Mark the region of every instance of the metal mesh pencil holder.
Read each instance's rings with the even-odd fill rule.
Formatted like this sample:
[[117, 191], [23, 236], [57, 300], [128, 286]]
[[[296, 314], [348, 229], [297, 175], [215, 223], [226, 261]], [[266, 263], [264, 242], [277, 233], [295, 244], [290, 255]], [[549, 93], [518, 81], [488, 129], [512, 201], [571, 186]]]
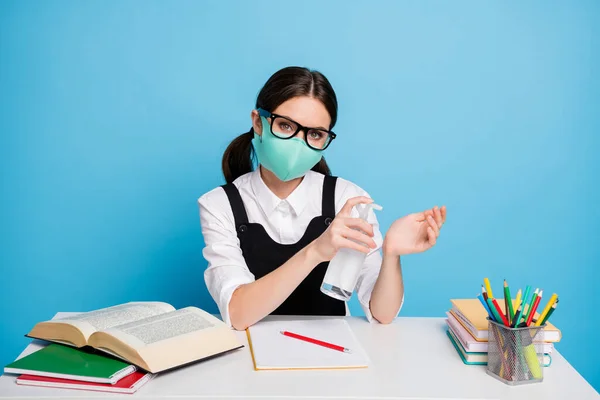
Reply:
[[539, 382], [543, 381], [543, 326], [532, 326], [520, 328], [511, 328], [488, 319], [488, 361], [486, 373], [509, 385], [516, 385]]

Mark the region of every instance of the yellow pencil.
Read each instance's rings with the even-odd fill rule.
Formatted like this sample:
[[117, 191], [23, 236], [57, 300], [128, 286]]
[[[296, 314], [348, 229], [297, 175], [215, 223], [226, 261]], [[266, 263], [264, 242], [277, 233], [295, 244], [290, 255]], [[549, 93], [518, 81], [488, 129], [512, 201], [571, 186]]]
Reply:
[[518, 309], [518, 305], [519, 307], [521, 301], [522, 293], [521, 289], [519, 289], [516, 296], [516, 301], [517, 307]]
[[488, 298], [493, 298], [492, 290], [490, 284], [490, 282], [488, 278], [484, 278], [484, 283], [488, 296]]
[[552, 306], [555, 302], [557, 298], [558, 297], [556, 293], [554, 293], [549, 300], [546, 306], [536, 321], [534, 325], [535, 326], [540, 326], [543, 320], [550, 310]]

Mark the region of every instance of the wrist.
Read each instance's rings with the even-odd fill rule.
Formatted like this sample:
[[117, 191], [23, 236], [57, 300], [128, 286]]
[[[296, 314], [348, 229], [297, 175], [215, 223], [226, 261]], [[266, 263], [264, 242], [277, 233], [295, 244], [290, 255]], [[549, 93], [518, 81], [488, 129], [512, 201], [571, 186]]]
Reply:
[[390, 261], [394, 261], [398, 260], [401, 256], [401, 254], [397, 254], [390, 251], [385, 251], [387, 250], [383, 249], [383, 260]]
[[394, 250], [392, 245], [390, 245], [384, 238], [384, 241], [382, 245], [382, 250], [384, 257], [399, 257], [404, 255], [406, 254], [402, 254], [396, 250]]
[[323, 262], [327, 261], [320, 253], [317, 248], [314, 240], [302, 250], [304, 250], [304, 256], [308, 264], [313, 268], [319, 264]]

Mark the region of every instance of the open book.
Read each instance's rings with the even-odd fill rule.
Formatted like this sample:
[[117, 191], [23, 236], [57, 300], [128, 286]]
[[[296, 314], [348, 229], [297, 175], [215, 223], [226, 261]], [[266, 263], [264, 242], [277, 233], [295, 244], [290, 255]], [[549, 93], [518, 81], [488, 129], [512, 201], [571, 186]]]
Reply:
[[160, 302], [133, 302], [63, 318], [37, 323], [26, 336], [39, 339], [71, 345], [77, 347], [90, 346], [118, 357], [138, 366], [149, 372], [155, 373], [220, 354], [242, 347], [234, 332], [220, 320], [200, 309], [193, 307], [188, 307], [177, 310], [169, 304]]

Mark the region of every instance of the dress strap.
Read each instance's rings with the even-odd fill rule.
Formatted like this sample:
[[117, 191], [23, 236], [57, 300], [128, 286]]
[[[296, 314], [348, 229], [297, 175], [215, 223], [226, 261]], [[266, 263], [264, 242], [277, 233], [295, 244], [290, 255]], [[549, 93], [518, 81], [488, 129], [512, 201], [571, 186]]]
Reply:
[[248, 217], [240, 194], [237, 188], [233, 183], [230, 183], [222, 186], [229, 200], [233, 213], [236, 227], [236, 231], [240, 229], [241, 226], [248, 224]]
[[332, 219], [335, 218], [335, 190], [337, 179], [337, 177], [325, 175], [323, 183], [322, 209], [322, 215], [328, 217]]

